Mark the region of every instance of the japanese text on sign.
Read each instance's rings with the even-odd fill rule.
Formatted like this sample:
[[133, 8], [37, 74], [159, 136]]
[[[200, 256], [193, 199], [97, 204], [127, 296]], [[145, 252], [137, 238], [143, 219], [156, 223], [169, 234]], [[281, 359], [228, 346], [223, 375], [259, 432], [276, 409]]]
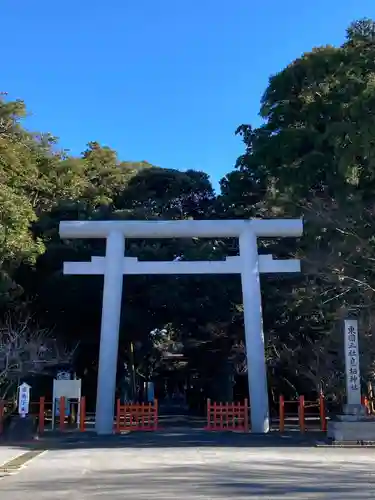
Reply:
[[20, 386], [19, 387], [19, 398], [18, 405], [19, 413], [23, 416], [24, 416], [29, 413], [30, 395], [30, 386], [25, 383]]
[[344, 333], [345, 337], [345, 356], [346, 378], [347, 398], [349, 404], [361, 404], [361, 391], [359, 359], [358, 334], [358, 324], [356, 320], [346, 320]]

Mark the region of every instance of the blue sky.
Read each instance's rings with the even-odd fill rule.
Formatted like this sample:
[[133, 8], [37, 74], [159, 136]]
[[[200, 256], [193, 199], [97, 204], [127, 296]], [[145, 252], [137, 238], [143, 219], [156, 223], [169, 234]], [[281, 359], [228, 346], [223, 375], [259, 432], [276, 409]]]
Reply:
[[317, 45], [341, 43], [345, 35], [345, 29], [352, 20], [364, 17], [375, 17], [375, 0], [316, 0], [312, 2], [297, 0], [234, 0], [106, 0], [67, 0], [56, 2], [49, 0], [2, 0], [1, 14], [2, 24], [1, 91], [8, 91], [10, 98], [24, 98], [32, 114], [27, 122], [28, 128], [51, 132], [60, 138], [61, 146], [76, 154], [84, 150], [87, 142], [96, 140], [117, 150], [122, 160], [145, 160], [162, 167], [184, 169], [190, 168], [204, 170], [210, 174], [215, 185], [224, 174], [231, 170], [237, 157], [243, 150], [240, 139], [234, 136], [235, 128], [242, 123], [258, 123], [259, 100], [267, 84], [268, 78], [302, 53]]

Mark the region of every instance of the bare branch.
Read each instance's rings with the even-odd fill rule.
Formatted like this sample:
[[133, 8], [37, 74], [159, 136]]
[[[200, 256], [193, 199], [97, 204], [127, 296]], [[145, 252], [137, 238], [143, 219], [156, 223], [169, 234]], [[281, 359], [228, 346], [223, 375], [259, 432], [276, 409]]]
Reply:
[[2, 389], [10, 384], [17, 384], [19, 380], [33, 374], [41, 374], [62, 364], [72, 364], [74, 355], [78, 346], [78, 344], [72, 349], [60, 345], [57, 339], [52, 335], [52, 331], [41, 327], [35, 322], [30, 314], [23, 316], [19, 315], [16, 317], [7, 315], [2, 323], [0, 323], [0, 389]]

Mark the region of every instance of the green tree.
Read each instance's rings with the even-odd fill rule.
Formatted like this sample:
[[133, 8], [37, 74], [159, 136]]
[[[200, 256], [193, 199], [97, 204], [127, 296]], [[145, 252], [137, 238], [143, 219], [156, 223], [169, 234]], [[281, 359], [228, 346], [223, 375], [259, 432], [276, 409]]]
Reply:
[[[370, 19], [352, 23], [347, 32], [347, 40], [339, 47], [327, 46], [313, 49], [270, 78], [269, 84], [262, 98], [260, 114], [264, 121], [258, 129], [244, 124], [236, 132], [242, 135], [247, 150], [237, 163], [237, 174], [224, 180], [223, 203], [241, 215], [304, 217], [305, 233], [297, 248], [291, 247], [288, 241], [277, 243], [276, 249], [286, 254], [302, 257], [304, 277], [298, 281], [287, 281], [285, 286], [295, 285], [289, 293], [282, 284], [273, 288], [266, 286], [265, 318], [270, 366], [286, 373], [289, 380], [304, 377], [311, 384], [311, 363], [321, 344], [327, 349], [322, 356], [328, 356], [330, 341], [339, 321], [348, 313], [360, 314], [367, 344], [372, 337], [373, 297], [374, 226], [373, 218], [374, 162], [374, 126], [375, 94], [374, 87], [375, 65], [374, 23]], [[256, 187], [261, 186], [261, 196], [251, 208], [246, 205], [247, 193], [242, 193], [239, 178]], [[329, 379], [334, 369], [330, 363], [321, 363], [315, 378], [323, 383]], [[295, 352], [295, 362], [291, 363], [291, 351]]]

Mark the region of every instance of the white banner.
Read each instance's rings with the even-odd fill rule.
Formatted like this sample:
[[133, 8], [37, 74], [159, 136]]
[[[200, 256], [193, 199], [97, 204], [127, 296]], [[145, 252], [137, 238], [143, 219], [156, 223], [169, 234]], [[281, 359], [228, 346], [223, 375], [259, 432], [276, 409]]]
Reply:
[[359, 353], [358, 330], [358, 320], [345, 320], [344, 325], [345, 353], [346, 382], [347, 400], [347, 405], [361, 405], [361, 381], [360, 376]]
[[24, 383], [19, 386], [18, 406], [18, 410], [21, 417], [25, 417], [29, 412], [30, 398], [30, 389], [31, 387], [26, 383]]

